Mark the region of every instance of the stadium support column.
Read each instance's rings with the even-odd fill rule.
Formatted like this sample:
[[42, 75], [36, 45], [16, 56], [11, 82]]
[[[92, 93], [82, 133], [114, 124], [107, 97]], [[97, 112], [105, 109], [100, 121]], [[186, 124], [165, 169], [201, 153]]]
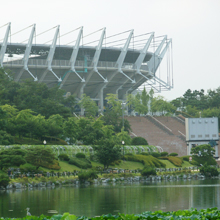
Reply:
[[106, 86], [102, 87], [99, 93], [99, 111], [102, 112], [104, 111], [104, 104], [103, 91], [105, 87]]
[[25, 55], [24, 53], [23, 61], [23, 65], [24, 65], [22, 69], [20, 71], [16, 79], [14, 80], [18, 82], [24, 71], [27, 71], [34, 79], [34, 81], [37, 81], [38, 80], [36, 76], [35, 78], [34, 75], [29, 71], [28, 66], [28, 62], [32, 46], [34, 36], [36, 28], [36, 27], [35, 23], [32, 28], [32, 29], [29, 40], [28, 39], [28, 44], [26, 46]]
[[111, 75], [108, 79], [108, 82], [104, 84], [106, 85], [101, 85], [101, 87], [98, 87], [92, 94], [92, 96], [96, 96], [96, 95], [100, 90], [101, 89], [107, 87], [107, 86], [112, 80], [121, 70], [124, 60], [126, 56], [129, 45], [133, 34], [133, 30], [131, 30], [131, 31], [128, 38], [125, 43], [124, 47], [123, 47], [119, 56], [116, 62], [116, 64], [117, 70], [113, 73]]
[[59, 32], [59, 28], [60, 26], [58, 25], [56, 30], [52, 44], [51, 44], [49, 53], [47, 59], [47, 68], [44, 72], [39, 81], [40, 82], [42, 82], [44, 79], [48, 71], [49, 71], [57, 78], [58, 82], [60, 82], [63, 80], [60, 78], [53, 72], [52, 67], [52, 63], [56, 47], [56, 44]]
[[82, 37], [83, 29], [83, 27], [81, 27], [75, 44], [73, 50], [70, 60], [71, 68], [65, 76], [59, 88], [61, 89], [65, 83], [69, 76], [71, 72], [76, 74], [81, 80], [81, 82], [85, 82], [85, 80], [76, 72], [75, 68], [75, 64], [79, 49], [80, 42]]
[[85, 80], [85, 82], [77, 88], [76, 94], [77, 94], [81, 91], [82, 87], [84, 88], [87, 84], [94, 73], [96, 73], [102, 78], [104, 83], [108, 82], [108, 80], [103, 77], [99, 72], [97, 68], [98, 63], [102, 48], [103, 41], [105, 36], [106, 28], [104, 28], [101, 35], [98, 45], [96, 48], [96, 52], [95, 52], [93, 60], [91, 65], [93, 68], [89, 73]]
[[3, 69], [3, 64], [4, 56], [6, 51], [8, 40], [9, 35], [11, 27], [11, 23], [9, 23], [7, 28], [3, 42], [1, 46], [0, 55], [0, 65]]

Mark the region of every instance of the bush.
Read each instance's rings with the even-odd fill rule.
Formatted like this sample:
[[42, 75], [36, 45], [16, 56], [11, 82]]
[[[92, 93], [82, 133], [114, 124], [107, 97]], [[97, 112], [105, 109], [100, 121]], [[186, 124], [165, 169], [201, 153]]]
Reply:
[[189, 157], [191, 156], [181, 156], [183, 157], [179, 157], [181, 158], [185, 161], [188, 161], [189, 163]]
[[178, 156], [178, 154], [176, 153], [170, 153], [169, 157], [170, 156]]
[[62, 168], [59, 166], [59, 162], [56, 160], [54, 160], [52, 164], [51, 162], [51, 164], [46, 162], [41, 164], [41, 166], [46, 168], [51, 169], [58, 170]]
[[133, 139], [132, 137], [131, 145], [148, 145], [148, 144], [147, 140], [142, 137], [134, 137]]
[[144, 176], [156, 175], [156, 171], [155, 168], [147, 166], [145, 167], [144, 168], [141, 172], [141, 175]]
[[196, 155], [193, 155], [192, 157], [192, 161], [190, 163], [193, 165], [200, 166], [200, 164], [204, 164], [207, 163], [207, 165], [215, 165], [217, 164], [215, 160], [212, 156], [202, 156], [200, 157]]
[[168, 152], [161, 152], [160, 155], [161, 153], [161, 157], [164, 157], [168, 156]]
[[169, 156], [168, 159], [171, 163], [178, 167], [182, 167], [183, 160], [184, 159], [173, 156]]
[[144, 155], [125, 155], [125, 160], [130, 161], [140, 162], [144, 165], [154, 167], [160, 168], [161, 167], [165, 168], [166, 166], [165, 164], [156, 158], [151, 155], [146, 156]]
[[88, 180], [92, 180], [98, 178], [97, 173], [96, 175], [96, 171], [92, 170], [90, 170], [88, 171], [82, 172], [78, 174], [78, 178], [80, 182], [84, 182]]
[[140, 154], [148, 156], [150, 154], [146, 152], [143, 152]]
[[70, 158], [69, 163], [70, 164], [71, 164], [83, 169], [92, 168], [91, 162], [84, 158]]
[[9, 183], [10, 180], [8, 176], [3, 174], [1, 174], [0, 177], [0, 186], [6, 187]]
[[158, 158], [162, 155], [161, 154], [156, 152], [152, 152], [151, 155], [156, 158]]
[[70, 158], [69, 157], [67, 154], [61, 153], [63, 154], [61, 154], [58, 156], [60, 160], [65, 161], [69, 161]]
[[82, 153], [78, 153], [74, 156], [76, 156], [76, 158], [87, 158], [84, 156], [86, 155]]
[[20, 169], [26, 171], [24, 172], [28, 172], [35, 171], [36, 170], [36, 166], [34, 166], [28, 163], [27, 163], [23, 165], [20, 165]]
[[218, 173], [217, 168], [209, 166], [209, 164], [208, 166], [206, 162], [205, 165], [200, 168], [200, 173], [206, 176], [207, 177], [218, 176], [219, 175], [219, 171]]

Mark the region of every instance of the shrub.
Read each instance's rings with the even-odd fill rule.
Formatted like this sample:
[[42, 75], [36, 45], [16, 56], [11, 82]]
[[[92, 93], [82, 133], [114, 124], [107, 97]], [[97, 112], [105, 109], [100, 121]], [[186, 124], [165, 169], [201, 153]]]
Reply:
[[78, 153], [74, 156], [76, 156], [76, 158], [87, 158], [84, 156], [86, 155], [82, 153]]
[[200, 164], [204, 164], [207, 163], [207, 165], [215, 165], [217, 164], [215, 160], [212, 156], [202, 156], [200, 157], [196, 155], [193, 155], [192, 157], [192, 161], [190, 163], [193, 165], [200, 166]]
[[168, 159], [171, 163], [178, 167], [182, 167], [183, 160], [184, 159], [173, 156], [169, 156]]
[[0, 186], [6, 187], [9, 183], [10, 180], [8, 176], [3, 174], [1, 174], [0, 177]]
[[169, 157], [170, 156], [178, 156], [178, 154], [176, 153], [170, 153]]
[[155, 168], [149, 166], [145, 166], [143, 170], [141, 171], [141, 175], [144, 176], [156, 175], [156, 171]]
[[147, 140], [142, 137], [134, 137], [133, 139], [132, 137], [131, 145], [148, 145], [148, 144]]
[[69, 163], [70, 164], [71, 164], [83, 169], [92, 168], [91, 162], [84, 158], [70, 158]]
[[52, 164], [51, 162], [51, 164], [46, 162], [44, 164], [43, 162], [41, 166], [46, 168], [51, 169], [58, 170], [62, 168], [59, 166], [59, 162], [56, 160], [54, 160]]
[[146, 152], [143, 152], [140, 154], [148, 156], [150, 154]]
[[217, 168], [209, 166], [209, 164], [208, 166], [206, 162], [205, 165], [200, 168], [200, 173], [206, 176], [207, 177], [218, 176], [219, 175], [219, 171], [218, 173]]
[[159, 157], [158, 159], [164, 160], [168, 160], [168, 157]]
[[164, 157], [168, 156], [168, 152], [161, 152], [160, 155], [161, 153], [161, 157]]
[[97, 173], [96, 175], [96, 171], [92, 170], [88, 170], [90, 171], [85, 171], [78, 174], [78, 178], [80, 182], [84, 182], [88, 180], [92, 180], [98, 178]]
[[151, 155], [156, 158], [158, 158], [162, 155], [161, 154], [156, 152], [152, 152]]
[[191, 156], [181, 156], [183, 157], [179, 157], [181, 158], [185, 161], [189, 161], [189, 157]]
[[20, 165], [20, 169], [26, 171], [24, 172], [28, 172], [35, 171], [36, 170], [36, 166], [34, 166], [28, 163], [27, 163], [23, 165]]
[[69, 161], [70, 158], [69, 157], [67, 154], [61, 153], [63, 154], [61, 154], [58, 156], [60, 160], [65, 161]]
[[131, 161], [140, 162], [144, 165], [154, 167], [160, 168], [161, 167], [165, 168], [166, 166], [165, 164], [156, 158], [151, 155], [146, 156], [144, 155], [125, 155], [125, 159], [128, 161]]

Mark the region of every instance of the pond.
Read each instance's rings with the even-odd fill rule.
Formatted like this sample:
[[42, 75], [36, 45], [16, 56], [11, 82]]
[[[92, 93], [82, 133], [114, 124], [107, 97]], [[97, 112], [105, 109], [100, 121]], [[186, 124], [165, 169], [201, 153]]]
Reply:
[[32, 215], [38, 216], [42, 214], [47, 215], [54, 215], [50, 212], [56, 211], [61, 214], [68, 212], [80, 216], [84, 215], [90, 217], [110, 213], [115, 214], [119, 213], [136, 214], [141, 213], [148, 210], [152, 211], [157, 210], [169, 211], [183, 209], [195, 208], [200, 209], [204, 208], [217, 207], [220, 209], [220, 180], [216, 179], [217, 180], [182, 180], [140, 183], [132, 183], [97, 185], [85, 186], [75, 186], [57, 187], [53, 189], [47, 188], [35, 188], [31, 190], [27, 189], [23, 190], [14, 190], [0, 191], [0, 217], [23, 217], [27, 214], [25, 210], [28, 206]]

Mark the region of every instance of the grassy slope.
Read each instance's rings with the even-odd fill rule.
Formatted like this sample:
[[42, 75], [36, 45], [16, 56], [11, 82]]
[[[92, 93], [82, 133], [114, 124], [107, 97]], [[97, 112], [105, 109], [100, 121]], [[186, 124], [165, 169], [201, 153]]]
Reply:
[[[123, 161], [119, 164], [121, 165], [114, 166], [110, 166], [110, 168], [127, 169], [134, 170], [139, 168], [140, 169], [141, 169], [145, 166], [142, 163], [129, 161]], [[73, 165], [68, 164], [68, 162], [60, 161], [59, 162], [61, 169], [60, 168], [59, 172], [69, 171], [72, 172], [75, 170], [80, 170], [82, 169]], [[175, 167], [172, 163], [167, 160], [161, 160], [162, 162], [166, 164], [166, 168], [175, 168]], [[92, 166], [95, 167], [100, 166], [98, 167], [103, 167], [103, 165], [102, 164], [98, 162], [92, 161]], [[184, 164], [183, 162], [182, 167], [186, 167], [193, 166], [188, 162], [184, 161]], [[39, 169], [47, 172], [48, 171], [52, 171], [50, 170], [45, 168], [41, 168]]]

